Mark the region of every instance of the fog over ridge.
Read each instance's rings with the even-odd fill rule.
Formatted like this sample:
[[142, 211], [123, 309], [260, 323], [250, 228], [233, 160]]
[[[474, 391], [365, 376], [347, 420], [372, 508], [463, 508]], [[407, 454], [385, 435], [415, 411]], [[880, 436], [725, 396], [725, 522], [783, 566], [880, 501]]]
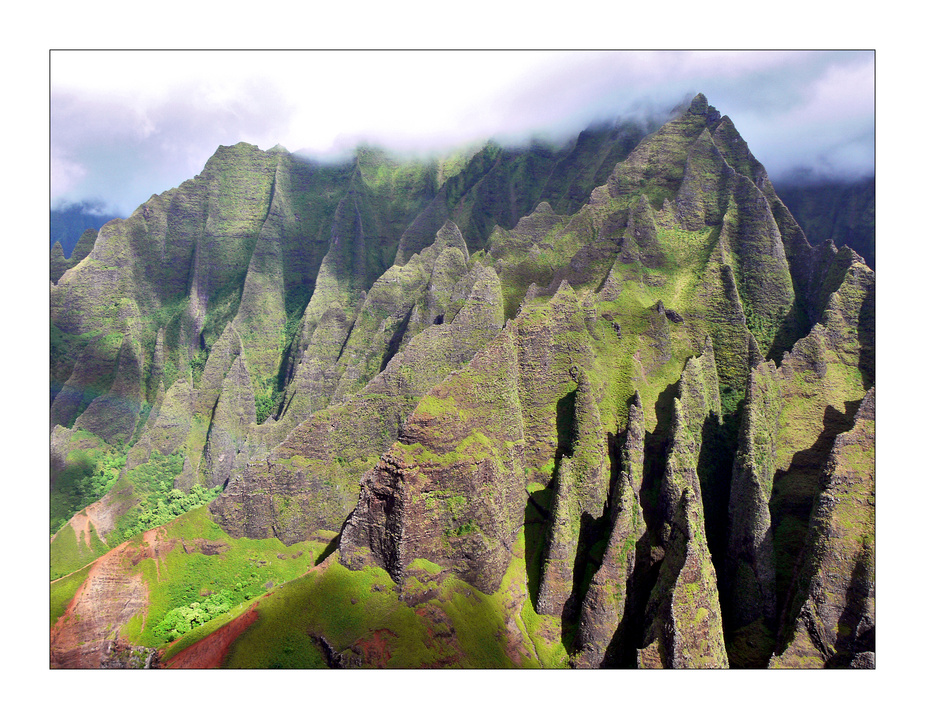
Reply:
[[153, 194], [160, 193], [197, 174], [218, 146], [245, 141], [267, 150], [278, 144], [322, 162], [346, 159], [359, 144], [374, 145], [393, 153], [423, 157], [451, 152], [492, 138], [504, 146], [526, 145], [533, 137], [559, 144], [591, 124], [629, 118], [660, 123], [682, 100], [702, 91], [717, 109], [730, 117], [773, 179], [808, 174], [852, 178], [873, 174], [873, 52], [635, 52], [417, 52], [76, 52], [52, 52], [52, 204], [94, 199], [116, 214], [127, 214]]

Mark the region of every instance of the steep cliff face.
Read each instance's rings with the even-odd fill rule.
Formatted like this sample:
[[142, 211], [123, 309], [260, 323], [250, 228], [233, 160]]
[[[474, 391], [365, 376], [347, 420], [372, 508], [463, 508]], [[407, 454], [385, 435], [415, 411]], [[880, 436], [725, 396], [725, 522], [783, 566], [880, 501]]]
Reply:
[[637, 392], [630, 405], [620, 464], [620, 474], [610, 499], [609, 536], [600, 567], [594, 574], [582, 604], [576, 643], [581, 652], [577, 666], [588, 667], [623, 665], [627, 663], [627, 649], [632, 643], [633, 623], [641, 624], [639, 613], [643, 569], [648, 557], [648, 543], [640, 496], [642, 490], [645, 438], [645, 423], [641, 400]]
[[788, 594], [787, 622], [781, 636], [780, 651], [771, 661], [771, 667], [858, 667], [873, 668], [875, 643], [875, 474], [873, 458], [874, 440], [875, 389], [870, 388], [854, 416], [853, 428], [836, 436], [824, 468], [820, 491], [810, 518], [807, 540], [796, 577]]
[[[433, 246], [403, 267], [391, 269], [373, 286], [341, 354], [342, 382], [359, 367], [385, 366], [361, 389], [299, 424], [266, 458], [249, 464], [232, 481], [212, 510], [220, 524], [236, 536], [278, 536], [288, 543], [303, 539], [318, 528], [338, 531], [355, 500], [358, 479], [394, 441], [420, 398], [452, 370], [459, 368], [500, 331], [503, 321], [500, 287], [494, 271], [474, 261], [468, 270], [462, 252], [466, 247], [455, 227], [438, 237]], [[447, 237], [458, 240], [462, 246], [447, 247]], [[388, 301], [402, 301], [397, 307]]]
[[610, 470], [607, 444], [595, 398], [595, 392], [586, 372], [579, 365], [569, 372], [578, 387], [568, 396], [573, 406], [566, 409], [563, 418], [570, 426], [566, 439], [567, 444], [560, 457], [555, 479], [555, 495], [547, 537], [545, 555], [537, 602], [537, 611], [543, 614], [560, 615], [572, 598], [576, 582], [575, 567], [583, 525], [601, 518], [604, 510]]
[[822, 321], [785, 356], [779, 368], [769, 362], [753, 369], [746, 401], [742, 429], [731, 486], [729, 548], [727, 563], [731, 606], [726, 618], [730, 631], [739, 632], [743, 642], [769, 653], [775, 634], [788, 631], [790, 620], [783, 611], [805, 543], [812, 509], [820, 493], [827, 459], [838, 434], [847, 430], [873, 379], [873, 328], [874, 274], [858, 261], [845, 272], [839, 290], [831, 294]]
[[[850, 249], [810, 245], [732, 123], [701, 97], [648, 137], [623, 125], [589, 131], [566, 147], [508, 151], [491, 144], [456, 163], [400, 163], [366, 147], [344, 166], [314, 166], [278, 148], [222, 147], [198, 177], [145, 203], [130, 218], [106, 224], [86, 258], [64, 270], [52, 287], [52, 481], [54, 497], [87, 484], [99, 465], [115, 483], [88, 508], [77, 491], [52, 545], [54, 577], [77, 570], [146, 524], [166, 522], [166, 507], [214, 499], [193, 524], [178, 519], [170, 533], [204, 532], [227, 549], [197, 552], [217, 576], [249, 551], [272, 551], [292, 562], [309, 545], [320, 563], [316, 573], [285, 591], [286, 601], [319, 606], [285, 644], [317, 636], [304, 661], [353, 666], [446, 666], [713, 667], [811, 664], [868, 666], [873, 662], [873, 273]], [[133, 594], [138, 573], [124, 572], [99, 597], [132, 598], [111, 626], [132, 626], [106, 658], [102, 642], [117, 639], [99, 623], [53, 634], [53, 645], [72, 653], [80, 635], [94, 638], [98, 652], [73, 662], [98, 664], [150, 633], [134, 631], [147, 604], [166, 617], [166, 599]], [[338, 604], [360, 586], [383, 597], [357, 599], [379, 612], [362, 617]], [[254, 636], [277, 624], [259, 611]], [[352, 616], [350, 629], [329, 619], [343, 610]], [[182, 579], [164, 571], [164, 588]], [[240, 571], [233, 589], [244, 597]]]
[[728, 663], [723, 633], [716, 574], [707, 541], [701, 479], [698, 473], [703, 445], [704, 429], [709, 418], [717, 418], [721, 412], [717, 374], [711, 344], [708, 338], [704, 355], [688, 361], [680, 380], [679, 394], [675, 402], [671, 435], [658, 501], [659, 513], [664, 520], [660, 527], [656, 523], [654, 543], [664, 555], [646, 611], [644, 646], [638, 653], [638, 666], [643, 667], [727, 667]]
[[90, 227], [81, 234], [69, 258], [65, 258], [61, 243], [56, 241], [52, 247], [50, 261], [50, 281], [56, 284], [65, 272], [75, 266], [91, 252], [99, 231]]

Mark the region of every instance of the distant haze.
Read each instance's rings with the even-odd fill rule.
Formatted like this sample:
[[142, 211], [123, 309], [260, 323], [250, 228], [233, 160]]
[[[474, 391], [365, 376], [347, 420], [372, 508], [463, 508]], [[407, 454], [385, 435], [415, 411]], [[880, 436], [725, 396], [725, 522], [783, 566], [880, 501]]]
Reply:
[[854, 179], [874, 174], [874, 52], [794, 52], [788, 51], [698, 52], [487, 52], [79, 51], [51, 52], [52, 205], [88, 202], [125, 217], [152, 195], [176, 186], [198, 173], [218, 146], [245, 141], [266, 149], [278, 144], [323, 160], [343, 157], [359, 143], [375, 144], [397, 153], [437, 154], [492, 138], [504, 144], [521, 144], [535, 136], [555, 141], [573, 135], [593, 122], [630, 116], [665, 117], [670, 109], [701, 91], [721, 113], [729, 115], [773, 179], [813, 177]]

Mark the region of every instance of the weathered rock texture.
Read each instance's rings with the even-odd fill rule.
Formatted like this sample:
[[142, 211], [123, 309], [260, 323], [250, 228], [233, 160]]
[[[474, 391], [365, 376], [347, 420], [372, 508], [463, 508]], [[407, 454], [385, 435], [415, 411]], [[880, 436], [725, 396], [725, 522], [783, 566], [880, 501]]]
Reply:
[[638, 582], [637, 549], [643, 541], [646, 530], [640, 498], [643, 477], [645, 425], [641, 400], [637, 392], [631, 403], [621, 459], [621, 471], [610, 502], [610, 534], [600, 568], [594, 574], [582, 605], [578, 629], [577, 645], [580, 649], [579, 666], [596, 667], [619, 662], [624, 658], [618, 652], [624, 650], [629, 629], [626, 624], [634, 607]]
[[853, 427], [836, 438], [824, 469], [821, 491], [814, 506], [800, 568], [790, 591], [788, 612], [795, 618], [792, 628], [785, 629], [781, 653], [772, 658], [771, 667], [873, 667], [875, 647], [875, 504], [874, 437], [875, 389], [870, 388], [855, 415]]
[[704, 427], [709, 418], [720, 414], [719, 388], [712, 348], [708, 338], [705, 354], [688, 361], [680, 381], [679, 396], [675, 401], [672, 430], [658, 504], [664, 523], [656, 532], [655, 540], [664, 550], [664, 557], [646, 612], [645, 646], [638, 654], [639, 667], [728, 667], [723, 632], [716, 574], [707, 542], [703, 506], [703, 492], [698, 472]]
[[726, 578], [730, 600], [726, 618], [728, 631], [739, 634], [738, 648], [747, 653], [744, 645], [765, 645], [765, 654], [750, 661], [766, 662], [775, 634], [788, 631], [791, 620], [784, 611], [798, 561], [805, 545], [810, 515], [820, 493], [827, 460], [837, 435], [849, 428], [856, 409], [873, 381], [872, 311], [874, 295], [873, 273], [857, 261], [845, 272], [839, 290], [831, 294], [821, 322], [785, 356], [779, 368], [768, 362], [753, 368], [745, 404], [739, 447], [732, 477], [729, 513], [729, 537]]
[[93, 563], [85, 582], [81, 585], [64, 614], [51, 629], [51, 668], [99, 668], [106, 658], [109, 643], [118, 638], [119, 628], [146, 606], [148, 590], [143, 580], [135, 575], [127, 576], [123, 569], [123, 561], [134, 551], [125, 544]]

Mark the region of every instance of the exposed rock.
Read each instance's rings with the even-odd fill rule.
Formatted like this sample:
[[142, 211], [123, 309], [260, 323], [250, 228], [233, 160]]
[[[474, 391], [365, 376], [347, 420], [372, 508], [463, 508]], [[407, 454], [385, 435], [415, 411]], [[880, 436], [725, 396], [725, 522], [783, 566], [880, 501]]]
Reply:
[[662, 564], [658, 581], [652, 593], [647, 611], [647, 628], [643, 648], [638, 651], [638, 667], [643, 668], [728, 668], [728, 660], [724, 643], [719, 599], [715, 573], [705, 539], [702, 511], [692, 489], [686, 488], [680, 500], [672, 529], [672, 539]]
[[[499, 617], [495, 638], [505, 662], [587, 666], [874, 666], [873, 483], [874, 275], [850, 249], [810, 245], [734, 126], [701, 96], [637, 146], [639, 128], [598, 128], [563, 146], [505, 150], [493, 144], [447, 162], [399, 162], [369, 147], [341, 165], [316, 165], [276, 148], [267, 153], [247, 144], [219, 148], [200, 176], [143, 204], [131, 217], [108, 223], [73, 266], [53, 249], [51, 394], [51, 482], [71, 481], [81, 446], [108, 455], [125, 444], [126, 468], [116, 489], [71, 517], [52, 542], [53, 565], [68, 546], [71, 571], [102, 555], [117, 521], [142, 500], [132, 472], [158, 454], [183, 456], [175, 487], [223, 486], [209, 514], [232, 538], [329, 541], [327, 567], [353, 579], [379, 575], [367, 589], [391, 600], [426, 637], [429, 665], [469, 664], [467, 622], [452, 616], [462, 592]], [[136, 651], [113, 631], [147, 603], [145, 588], [118, 574], [116, 562], [138, 561], [156, 551], [156, 542], [103, 555], [52, 636], [55, 665], [126, 666]], [[332, 666], [391, 666], [404, 636], [364, 624], [364, 634], [339, 642], [327, 628], [303, 627]], [[215, 663], [257, 615], [250, 614], [183, 661]], [[202, 548], [202, 559], [239, 548]], [[158, 570], [172, 593], [178, 577]]]
[[575, 576], [576, 557], [584, 523], [601, 518], [604, 508], [608, 484], [607, 470], [609, 466], [606, 442], [592, 386], [585, 372], [578, 366], [571, 373], [578, 386], [571, 395], [572, 408], [566, 407], [561, 420], [571, 425], [567, 448], [561, 457], [555, 482], [556, 491], [546, 544], [544, 564], [537, 602], [537, 613], [560, 615], [577, 588], [581, 575]]
[[231, 476], [236, 466], [236, 460], [246, 444], [248, 427], [256, 420], [250, 376], [244, 364], [243, 356], [238, 356], [224, 379], [219, 399], [215, 407], [203, 456], [205, 474], [209, 486], [224, 484]]
[[593, 577], [582, 604], [576, 643], [581, 652], [577, 665], [584, 667], [604, 666], [605, 659], [613, 665], [625, 654], [627, 606], [633, 599], [637, 546], [646, 530], [639, 496], [642, 486], [645, 424], [641, 400], [637, 391], [630, 406], [626, 435], [622, 451], [621, 470], [610, 501], [610, 518], [609, 537], [600, 567]]
[[824, 471], [822, 487], [811, 516], [805, 552], [791, 591], [791, 601], [797, 618], [792, 633], [784, 634], [783, 649], [771, 661], [772, 667], [800, 667], [819, 666], [873, 668], [875, 636], [875, 537], [875, 493], [874, 434], [875, 390], [870, 388], [855, 415], [853, 427], [836, 438]]
[[112, 640], [118, 639], [118, 629], [135, 614], [146, 606], [148, 589], [138, 575], [126, 577], [122, 565], [128, 545], [122, 545], [122, 551], [110, 552], [95, 562], [86, 580], [74, 596], [66, 612], [51, 629], [51, 667], [56, 668], [99, 668], [107, 657], [107, 650]]
[[727, 559], [730, 605], [728, 615], [731, 640], [743, 653], [749, 645], [762, 647], [750, 661], [764, 663], [773, 647], [773, 637], [780, 632], [789, 632], [793, 617], [781, 616], [797, 563], [805, 545], [811, 513], [821, 490], [826, 463], [838, 434], [849, 429], [854, 407], [864, 398], [866, 385], [873, 380], [873, 349], [869, 327], [874, 288], [873, 272], [857, 263], [846, 274], [839, 290], [831, 294], [822, 322], [797, 343], [778, 368], [771, 363], [759, 365], [752, 371], [732, 483], [729, 514], [730, 530]]
[[272, 533], [288, 543], [302, 540], [317, 528], [338, 530], [355, 502], [359, 478], [396, 438], [421, 396], [453, 370], [459, 368], [500, 331], [503, 321], [500, 287], [495, 272], [478, 265], [472, 269], [473, 285], [465, 303], [449, 324], [432, 325], [415, 336], [363, 390], [341, 404], [318, 412], [295, 428], [266, 458], [249, 463], [240, 475], [233, 476], [226, 491], [211, 507], [216, 520], [233, 536], [265, 537]]
[[138, 338], [127, 332], [122, 341], [114, 378], [109, 390], [104, 394], [94, 399], [76, 421], [73, 427], [90, 431], [110, 443], [127, 442], [133, 435], [143, 399], [142, 376], [144, 359]]
[[777, 608], [773, 542], [769, 504], [774, 480], [774, 465], [767, 461], [754, 461], [759, 458], [767, 460], [776, 457], [778, 428], [782, 401], [779, 388], [771, 377], [774, 368], [769, 364], [762, 364], [755, 368], [750, 379], [740, 431], [739, 449], [733, 471], [730, 500], [729, 537], [726, 571], [732, 597], [726, 617], [729, 630], [737, 630], [760, 620], [772, 627], [778, 613]]
[[109, 669], [153, 669], [160, 668], [160, 659], [158, 651], [147, 647], [135, 646], [117, 639], [108, 643], [104, 650], [104, 654], [100, 664], [100, 668]]
[[[510, 331], [506, 330], [475, 356], [468, 366], [454, 373], [422, 400], [400, 434], [399, 440], [363, 478], [358, 504], [344, 527], [340, 547], [341, 561], [352, 567], [362, 566], [366, 551], [399, 582], [410, 559], [422, 557], [450, 567], [461, 577], [486, 593], [495, 591], [511, 558], [513, 539], [521, 520], [523, 484], [522, 454], [523, 436], [517, 387], [517, 353]], [[481, 378], [493, 378], [490, 385], [482, 384]]]
[[722, 619], [716, 575], [706, 538], [701, 482], [698, 472], [704, 426], [709, 416], [719, 414], [720, 406], [717, 376], [711, 344], [708, 340], [703, 356], [689, 360], [681, 377], [678, 397], [674, 403], [674, 413], [664, 475], [659, 496], [659, 514], [665, 520], [655, 535], [666, 551], [656, 584], [648, 601], [644, 647], [638, 652], [639, 666], [692, 667], [728, 666], [722, 627]]

